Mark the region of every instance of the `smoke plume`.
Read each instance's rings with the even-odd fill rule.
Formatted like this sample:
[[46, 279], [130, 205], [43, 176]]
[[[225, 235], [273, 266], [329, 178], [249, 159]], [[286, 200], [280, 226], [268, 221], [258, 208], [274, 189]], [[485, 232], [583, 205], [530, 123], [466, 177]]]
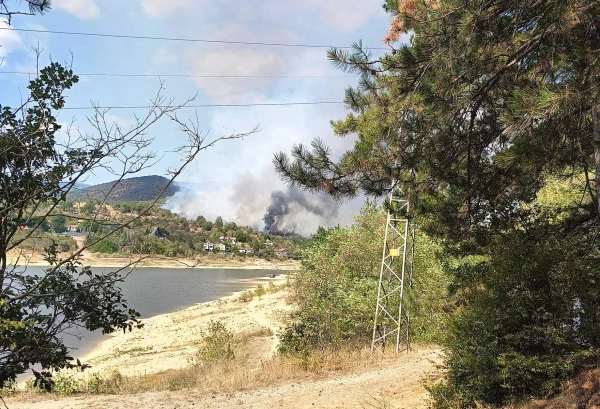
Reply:
[[250, 226], [257, 230], [263, 230], [269, 234], [284, 235], [296, 234], [306, 236], [313, 234], [319, 226], [330, 227], [337, 225], [347, 225], [353, 222], [353, 215], [362, 207], [363, 197], [349, 202], [339, 202], [324, 194], [312, 194], [284, 185], [270, 169], [257, 175], [247, 174], [238, 176], [233, 184], [226, 187], [217, 183], [194, 184], [190, 183], [180, 187], [180, 191], [170, 198], [164, 207], [191, 220], [202, 214], [207, 220], [213, 220], [220, 215], [224, 221]]
[[304, 192], [294, 188], [288, 188], [287, 191], [276, 191], [271, 193], [271, 204], [268, 206], [267, 211], [263, 218], [265, 224], [264, 231], [270, 234], [279, 235], [283, 235], [297, 233], [298, 230], [303, 231], [302, 224], [315, 217], [323, 219], [330, 220], [337, 218], [340, 204], [331, 198], [323, 195], [315, 195], [309, 196]]

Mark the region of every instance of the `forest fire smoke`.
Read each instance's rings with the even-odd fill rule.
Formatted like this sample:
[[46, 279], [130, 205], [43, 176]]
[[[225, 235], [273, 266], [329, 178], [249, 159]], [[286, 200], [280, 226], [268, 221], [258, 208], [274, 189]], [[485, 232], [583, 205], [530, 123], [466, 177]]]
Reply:
[[331, 198], [326, 196], [314, 196], [310, 198], [303, 192], [297, 189], [291, 188], [286, 191], [275, 191], [271, 193], [271, 203], [268, 207], [263, 219], [265, 223], [264, 229], [268, 234], [284, 235], [296, 232], [303, 218], [314, 216], [322, 217], [329, 219], [337, 217], [340, 204]]
[[330, 227], [340, 224], [345, 225], [352, 223], [354, 213], [360, 209], [363, 200], [348, 202], [339, 202], [325, 194], [314, 194], [284, 185], [277, 180], [275, 175], [263, 174], [258, 176], [245, 175], [237, 180], [232, 189], [222, 189], [213, 185], [202, 186], [191, 184], [179, 186], [180, 190], [172, 197], [168, 199], [165, 208], [191, 219], [202, 215], [208, 220], [213, 220], [219, 215], [226, 221], [231, 221], [241, 225], [247, 225], [274, 235], [297, 235], [308, 236], [315, 232], [319, 226]]

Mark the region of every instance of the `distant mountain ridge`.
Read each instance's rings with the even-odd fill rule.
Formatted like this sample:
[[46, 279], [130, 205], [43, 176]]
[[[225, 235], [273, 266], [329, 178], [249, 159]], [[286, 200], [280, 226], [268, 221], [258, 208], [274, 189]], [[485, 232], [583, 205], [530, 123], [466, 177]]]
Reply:
[[[161, 176], [153, 175], [149, 176], [136, 177], [122, 180], [120, 182], [114, 181], [101, 184], [95, 185], [80, 189], [75, 189], [69, 193], [68, 199], [76, 201], [103, 200], [109, 191], [111, 192], [106, 199], [106, 202], [150, 201], [154, 199], [170, 180]], [[164, 198], [172, 196], [180, 189], [175, 184], [171, 184], [160, 197]]]

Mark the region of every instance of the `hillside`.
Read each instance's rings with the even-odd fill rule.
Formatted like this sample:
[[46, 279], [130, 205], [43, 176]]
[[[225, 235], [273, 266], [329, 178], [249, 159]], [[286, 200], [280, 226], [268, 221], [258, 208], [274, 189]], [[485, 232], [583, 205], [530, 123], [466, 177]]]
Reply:
[[[157, 196], [159, 192], [169, 181], [166, 177], [152, 175], [132, 178], [121, 180], [120, 182], [114, 181], [87, 187], [70, 192], [67, 199], [76, 201], [103, 200], [108, 193], [107, 203], [115, 202], [142, 201], [152, 200]], [[177, 185], [171, 184], [160, 197], [164, 198], [172, 196], [178, 191]]]

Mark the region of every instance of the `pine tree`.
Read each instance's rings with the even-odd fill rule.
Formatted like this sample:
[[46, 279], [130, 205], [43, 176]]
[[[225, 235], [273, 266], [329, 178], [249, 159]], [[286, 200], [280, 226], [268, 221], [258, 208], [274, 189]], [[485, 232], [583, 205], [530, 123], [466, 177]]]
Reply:
[[471, 226], [510, 210], [515, 200], [532, 200], [545, 174], [562, 172], [567, 168], [582, 170], [588, 176], [587, 193], [596, 205], [589, 212], [597, 217], [600, 185], [600, 90], [598, 79], [600, 75], [599, 47], [600, 3], [593, 1], [571, 1], [541, 2], [536, 0], [475, 2], [458, 0], [442, 1], [423, 0], [419, 1], [389, 1], [385, 4], [393, 15], [389, 41], [410, 30], [410, 42], [377, 59], [357, 43], [353, 52], [335, 49], [329, 52], [330, 59], [343, 70], [361, 73], [362, 78], [358, 86], [347, 91], [345, 102], [355, 112], [333, 125], [338, 135], [358, 134], [354, 149], [335, 162], [322, 141], [314, 140], [312, 149], [301, 145], [294, 147], [291, 159], [283, 153], [277, 154], [273, 162], [284, 179], [307, 188], [342, 196], [353, 196], [361, 191], [378, 196], [390, 190], [395, 180], [412, 193], [428, 211], [436, 210], [447, 226]]
[[[445, 0], [386, 0], [385, 7], [392, 15], [387, 41], [391, 52], [377, 58], [358, 42], [352, 51], [332, 49], [328, 56], [340, 69], [361, 74], [359, 85], [346, 91], [345, 103], [354, 111], [344, 119], [332, 123], [339, 136], [357, 135], [354, 148], [335, 161], [323, 141], [315, 140], [310, 147], [295, 145], [290, 156], [279, 152], [273, 162], [284, 181], [315, 191], [323, 191], [335, 196], [354, 196], [361, 192], [378, 197], [399, 186], [407, 194], [414, 215], [421, 216], [422, 228], [445, 239], [446, 248], [454, 257], [452, 292], [462, 306], [457, 309], [449, 338], [446, 387], [436, 391], [438, 407], [473, 407], [476, 401], [498, 404], [552, 392], [562, 380], [598, 361], [600, 325], [596, 314], [600, 291], [597, 260], [600, 226], [600, 2], [570, 0], [550, 1], [528, 0], [489, 1]], [[577, 200], [566, 209], [559, 207], [560, 200], [547, 204], [539, 200], [550, 181], [580, 180]], [[408, 43], [396, 45], [406, 35]]]
[[7, 22], [10, 24], [13, 16], [18, 15], [24, 15], [43, 14], [51, 8], [51, 0], [0, 0], [0, 16], [3, 16], [7, 18]]

